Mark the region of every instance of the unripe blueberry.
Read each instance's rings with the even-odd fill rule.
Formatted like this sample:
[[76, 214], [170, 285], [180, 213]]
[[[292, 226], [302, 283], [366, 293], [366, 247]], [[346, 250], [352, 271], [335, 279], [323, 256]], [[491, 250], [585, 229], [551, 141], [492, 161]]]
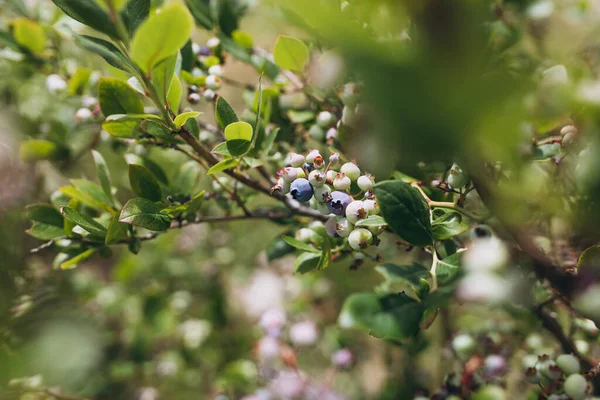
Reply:
[[75, 119], [77, 122], [81, 122], [89, 120], [93, 115], [92, 111], [87, 108], [79, 108], [75, 114]]
[[299, 322], [291, 326], [289, 334], [291, 342], [296, 346], [311, 346], [317, 341], [318, 333], [315, 324], [311, 321], [305, 321], [303, 322]]
[[328, 203], [331, 197], [332, 189], [327, 185], [322, 185], [324, 186], [314, 188], [314, 195], [317, 200], [321, 203]]
[[198, 55], [199, 54], [201, 50], [201, 46], [200, 45], [196, 43], [192, 43], [192, 51], [194, 55]]
[[209, 75], [215, 75], [221, 77], [223, 76], [223, 73], [221, 65], [212, 65], [208, 70]]
[[453, 188], [459, 189], [464, 187], [468, 184], [469, 179], [466, 173], [464, 173], [462, 169], [455, 163], [452, 167], [448, 176], [448, 184]]
[[219, 76], [215, 75], [210, 75], [206, 77], [206, 82], [205, 80], [206, 87], [207, 87], [212, 90], [218, 90], [221, 86], [221, 79]]
[[287, 167], [282, 170], [281, 176], [285, 182], [291, 183], [292, 182], [298, 178], [298, 169], [293, 167]]
[[305, 243], [309, 243], [313, 240], [316, 233], [311, 229], [307, 228], [301, 228], [296, 232], [295, 237], [298, 240]]
[[497, 354], [491, 354], [485, 358], [484, 363], [484, 372], [488, 375], [496, 376], [501, 375], [505, 371], [506, 367], [506, 362], [505, 358]]
[[302, 178], [298, 178], [291, 183], [290, 188], [290, 193], [294, 199], [300, 202], [308, 202], [312, 197], [314, 192], [312, 187], [308, 180]]
[[207, 89], [203, 92], [203, 96], [206, 101], [211, 101], [215, 99], [216, 95], [216, 93], [211, 89]]
[[283, 327], [286, 322], [286, 316], [284, 312], [280, 310], [273, 309], [267, 311], [263, 313], [260, 319], [259, 324], [264, 331], [270, 336], [279, 336]]
[[563, 137], [564, 136], [569, 133], [577, 133], [578, 131], [577, 127], [573, 125], [567, 125], [563, 127], [562, 127], [560, 131], [560, 133]]
[[358, 220], [366, 218], [368, 216], [368, 212], [365, 209], [364, 202], [356, 200], [358, 201], [353, 201], [346, 207], [346, 211], [345, 213], [346, 217], [351, 223], [356, 224]]
[[558, 356], [556, 360], [557, 365], [562, 371], [565, 375], [569, 375], [579, 373], [581, 368], [579, 360], [574, 356], [570, 354], [563, 354]]
[[361, 173], [359, 167], [355, 164], [351, 162], [350, 162], [343, 164], [340, 171], [350, 178], [352, 181], [356, 181], [360, 176]]
[[467, 334], [459, 334], [453, 339], [452, 343], [452, 347], [455, 352], [461, 359], [465, 360], [471, 356], [474, 352], [477, 346], [476, 342], [471, 335]]
[[363, 228], [359, 228], [352, 231], [349, 236], [348, 240], [350, 247], [356, 250], [362, 249], [368, 246], [373, 240], [373, 236], [369, 230]]
[[323, 171], [317, 170], [313, 170], [309, 175], [309, 181], [313, 186], [314, 187], [321, 187], [325, 184], [326, 180], [326, 175]]
[[56, 74], [50, 74], [46, 79], [46, 86], [49, 91], [53, 93], [56, 93], [64, 91], [67, 87], [67, 84], [65, 80], [60, 76]]
[[198, 67], [194, 67], [191, 72], [192, 76], [196, 78], [199, 77], [205, 76], [204, 72], [199, 68]]
[[348, 177], [344, 174], [338, 174], [333, 181], [333, 185], [336, 190], [339, 190], [344, 191], [349, 189], [351, 185], [351, 181], [349, 177]]
[[579, 374], [572, 374], [565, 380], [564, 385], [564, 389], [565, 393], [574, 400], [581, 400], [585, 399], [588, 386], [587, 379], [586, 381], [585, 377]]
[[362, 191], [367, 191], [373, 188], [373, 180], [371, 176], [369, 175], [363, 175], [358, 178], [357, 183], [359, 187]]
[[297, 178], [307, 178], [307, 175], [305, 169], [300, 167], [298, 167], [296, 168]]
[[322, 127], [316, 124], [313, 124], [309, 129], [308, 133], [312, 139], [318, 142], [322, 142], [325, 138], [325, 132]]
[[318, 125], [321, 127], [325, 128], [329, 126], [333, 123], [333, 116], [330, 112], [326, 111], [325, 111], [318, 113], [316, 121]]
[[353, 361], [353, 354], [348, 348], [343, 348], [338, 350], [332, 354], [331, 361], [333, 365], [339, 368], [348, 368], [352, 365]]
[[[551, 379], [555, 379], [556, 375], [554, 370], [557, 368], [555, 362], [546, 355], [540, 356], [536, 367], [541, 374], [545, 377]], [[558, 372], [560, 376], [560, 369]]]
[[211, 49], [213, 49], [219, 46], [220, 44], [220, 39], [216, 37], [211, 37], [213, 38], [208, 39], [206, 43], [207, 47]]
[[339, 164], [340, 158], [339, 153], [335, 152], [331, 153], [329, 158], [329, 162], [331, 165], [332, 166], [337, 165], [338, 162]]
[[302, 167], [304, 163], [305, 159], [303, 155], [295, 153], [290, 153], [287, 157], [287, 163], [288, 163], [293, 167]]
[[470, 398], [472, 400], [504, 400], [508, 399], [507, 393], [502, 387], [495, 385], [490, 384], [482, 387], [475, 392]]
[[98, 103], [98, 99], [97, 98], [93, 96], [86, 95], [82, 97], [82, 106], [86, 108], [90, 108], [94, 106]]
[[333, 183], [333, 181], [336, 177], [338, 174], [338, 172], [330, 169], [326, 173], [326, 179], [332, 183]]
[[336, 226], [336, 230], [337, 234], [341, 237], [348, 237], [354, 229], [354, 225], [351, 223], [345, 218], [338, 218], [337, 221]]
[[321, 214], [328, 216], [332, 214], [328, 208], [326, 203], [318, 202], [317, 209]]
[[525, 375], [528, 381], [533, 384], [537, 384], [541, 382], [542, 378], [541, 375], [537, 369], [533, 367], [529, 367], [525, 372]]
[[325, 223], [325, 228], [328, 235], [334, 238], [339, 237], [339, 236], [336, 229], [337, 225], [337, 218], [333, 216], [328, 219], [326, 225]]
[[326, 141], [331, 144], [331, 142], [335, 141], [337, 139], [338, 133], [337, 129], [335, 128], [329, 128], [326, 134]]
[[379, 214], [380, 209], [378, 204], [376, 200], [370, 199], [366, 199], [368, 200], [363, 200], [364, 207], [368, 214], [369, 215], [375, 215]]
[[330, 194], [330, 198], [327, 204], [328, 208], [333, 214], [338, 215], [345, 215], [346, 210], [348, 206], [352, 201], [352, 199], [347, 193], [339, 191], [335, 191]]
[[324, 160], [319, 151], [317, 150], [313, 150], [309, 152], [309, 153], [306, 157], [306, 162], [310, 163], [315, 165], [315, 167], [319, 168], [324, 164]]
[[200, 101], [201, 97], [198, 93], [192, 93], [188, 95], [188, 102], [191, 104], [196, 104]]

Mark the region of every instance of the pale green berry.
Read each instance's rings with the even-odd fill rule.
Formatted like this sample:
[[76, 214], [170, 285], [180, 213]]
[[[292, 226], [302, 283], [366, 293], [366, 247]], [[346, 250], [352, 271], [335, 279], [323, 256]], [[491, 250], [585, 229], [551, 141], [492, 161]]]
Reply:
[[466, 186], [469, 180], [468, 176], [456, 163], [452, 167], [448, 176], [448, 184], [453, 188], [459, 189]]
[[369, 215], [375, 215], [379, 214], [380, 209], [378, 204], [376, 200], [370, 199], [366, 199], [368, 200], [363, 200], [365, 210], [367, 211]]
[[477, 343], [470, 334], [459, 334], [453, 339], [452, 343], [452, 347], [458, 357], [464, 360], [468, 359], [472, 355], [476, 349]]
[[577, 374], [572, 374], [565, 380], [564, 385], [564, 389], [565, 393], [574, 400], [581, 400], [585, 399], [588, 385], [588, 383], [584, 376]]
[[345, 191], [349, 189], [351, 185], [351, 181], [349, 177], [344, 174], [338, 174], [333, 181], [333, 185], [336, 190]]
[[330, 215], [331, 213], [327, 205], [327, 203], [323, 202], [318, 202], [317, 209], [321, 214], [326, 215]]
[[341, 96], [341, 99], [345, 106], [351, 107], [353, 108], [357, 106], [358, 100], [358, 91], [355, 83], [349, 83], [344, 86]]
[[316, 233], [312, 230], [308, 228], [302, 228], [296, 232], [295, 237], [298, 240], [307, 243], [311, 242], [315, 234]]
[[380, 225], [382, 226], [370, 226], [366, 227], [374, 236], [378, 236], [386, 230], [386, 226], [384, 225]]
[[318, 125], [321, 127], [325, 128], [329, 126], [333, 123], [334, 118], [332, 114], [331, 113], [327, 111], [323, 111], [318, 114], [316, 120]]
[[281, 175], [282, 178], [285, 182], [290, 183], [292, 182], [299, 177], [298, 174], [298, 169], [293, 167], [283, 168]]
[[221, 77], [223, 77], [223, 73], [222, 68], [220, 65], [212, 65], [208, 70], [209, 75], [215, 75]]
[[357, 179], [357, 183], [359, 187], [362, 191], [367, 191], [373, 188], [373, 180], [371, 176], [369, 175], [362, 175]]
[[308, 133], [312, 139], [318, 142], [320, 142], [324, 140], [326, 135], [324, 130], [320, 125], [314, 124], [309, 128], [309, 129]]
[[210, 75], [206, 77], [206, 79], [205, 83], [208, 88], [214, 90], [218, 90], [221, 86], [221, 79], [219, 76], [215, 75]]
[[509, 400], [505, 390], [502, 387], [494, 385], [488, 385], [481, 388], [470, 397], [471, 400]]
[[345, 218], [338, 218], [336, 224], [336, 231], [340, 237], [348, 237], [354, 229], [354, 225], [351, 223]]
[[329, 181], [333, 182], [333, 181], [338, 174], [338, 172], [333, 170], [328, 170], [326, 173], [326, 179]]
[[355, 164], [351, 162], [350, 162], [343, 164], [340, 171], [350, 178], [352, 181], [356, 181], [360, 176], [361, 173], [359, 167]]
[[354, 109], [347, 106], [343, 107], [341, 122], [344, 125], [348, 126], [352, 126], [356, 123], [357, 117], [356, 113]]
[[327, 202], [332, 191], [332, 189], [327, 185], [323, 185], [323, 186], [314, 188], [314, 196], [318, 202], [323, 203], [327, 203]]
[[305, 170], [302, 168], [298, 167], [297, 169], [296, 167], [297, 174], [297, 178], [306, 178], [307, 176]]
[[365, 218], [369, 215], [365, 209], [364, 204], [362, 201], [355, 200], [350, 203], [346, 208], [346, 217], [351, 223], [356, 224], [357, 221]]
[[326, 180], [326, 174], [322, 171], [318, 170], [314, 170], [310, 172], [308, 180], [314, 188], [318, 187], [322, 187], [325, 184]]
[[570, 354], [563, 354], [558, 356], [556, 360], [557, 365], [562, 371], [565, 375], [569, 375], [579, 373], [581, 368], [579, 360], [574, 356]]
[[358, 250], [366, 248], [373, 240], [373, 235], [367, 229], [359, 228], [352, 231], [348, 237], [348, 241], [351, 248]]

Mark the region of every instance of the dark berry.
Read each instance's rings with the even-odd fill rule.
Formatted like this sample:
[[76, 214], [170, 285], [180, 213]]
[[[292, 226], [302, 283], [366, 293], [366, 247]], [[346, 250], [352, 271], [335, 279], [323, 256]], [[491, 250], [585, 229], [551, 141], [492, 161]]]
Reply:
[[298, 178], [291, 183], [290, 189], [290, 193], [294, 199], [300, 202], [308, 202], [312, 198], [313, 194], [313, 188], [309, 181], [303, 178]]
[[344, 215], [347, 206], [352, 202], [352, 198], [346, 193], [339, 191], [335, 191], [331, 193], [331, 198], [327, 204], [328, 209], [335, 215]]

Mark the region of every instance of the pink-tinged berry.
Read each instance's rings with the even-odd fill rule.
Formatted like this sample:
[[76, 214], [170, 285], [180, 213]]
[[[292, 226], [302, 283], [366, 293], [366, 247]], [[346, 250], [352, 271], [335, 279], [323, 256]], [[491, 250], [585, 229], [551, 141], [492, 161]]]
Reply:
[[287, 158], [287, 163], [289, 164], [293, 167], [302, 167], [305, 161], [305, 157], [303, 155], [295, 153], [290, 153]]
[[281, 172], [281, 176], [285, 182], [290, 183], [294, 182], [298, 177], [298, 172], [297, 168], [291, 167], [286, 167], [288, 168], [284, 168]]
[[212, 65], [208, 70], [208, 74], [211, 75], [215, 75], [221, 77], [223, 77], [223, 73], [221, 65]]
[[317, 168], [319, 168], [324, 165], [324, 160], [319, 151], [317, 150], [313, 150], [309, 152], [309, 153], [306, 157], [306, 162], [313, 164]]
[[327, 201], [328, 208], [330, 212], [336, 215], [345, 215], [346, 210], [348, 206], [352, 201], [352, 199], [347, 193], [339, 191], [333, 191], [330, 195]]
[[366, 248], [373, 240], [373, 236], [369, 230], [363, 228], [359, 228], [354, 230], [350, 234], [348, 238], [348, 242], [351, 248], [358, 250]]
[[361, 172], [358, 166], [352, 162], [348, 162], [348, 163], [343, 164], [340, 171], [350, 178], [352, 181], [356, 181], [360, 176]]
[[332, 152], [329, 158], [329, 163], [333, 166], [337, 165], [340, 161], [340, 157], [339, 153], [335, 152], [333, 154]]
[[280, 335], [283, 327], [286, 323], [286, 316], [284, 312], [280, 310], [273, 309], [265, 312], [262, 315], [259, 322], [260, 327], [264, 330], [267, 335], [276, 337]]
[[343, 174], [338, 174], [333, 181], [333, 185], [336, 190], [345, 191], [349, 189], [351, 185], [351, 181], [349, 177], [342, 173]]
[[272, 360], [280, 356], [280, 345], [279, 340], [274, 337], [270, 336], [265, 336], [259, 340], [256, 348], [259, 359], [264, 360]]
[[368, 213], [363, 202], [358, 200], [356, 201], [352, 201], [347, 207], [345, 213], [346, 217], [351, 223], [356, 224], [358, 220], [366, 218], [368, 215]]
[[84, 122], [92, 118], [93, 115], [92, 111], [87, 108], [79, 108], [75, 114], [75, 120], [78, 122]]
[[346, 369], [352, 366], [354, 359], [352, 352], [348, 348], [343, 348], [336, 351], [332, 354], [331, 361], [333, 365], [339, 368]]
[[326, 141], [331, 144], [333, 142], [337, 139], [338, 133], [337, 129], [335, 128], [331, 128], [327, 130], [326, 135]]

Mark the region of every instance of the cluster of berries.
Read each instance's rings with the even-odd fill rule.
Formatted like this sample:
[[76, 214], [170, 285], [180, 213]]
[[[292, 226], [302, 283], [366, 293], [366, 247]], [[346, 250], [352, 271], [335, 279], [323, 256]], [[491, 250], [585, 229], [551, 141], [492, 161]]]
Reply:
[[333, 169], [340, 164], [339, 154], [331, 153], [327, 164], [318, 150], [312, 150], [305, 156], [291, 152], [287, 158], [288, 166], [278, 172], [279, 178], [277, 183], [272, 190], [288, 194], [295, 200], [302, 203], [308, 203], [314, 209], [330, 217], [325, 227], [327, 232], [330, 236], [348, 238], [349, 245], [356, 250], [363, 249], [372, 244], [377, 244], [376, 236], [383, 232], [384, 226], [371, 226], [363, 228], [355, 225], [361, 220], [379, 213], [379, 207], [372, 190], [374, 183], [374, 178], [368, 174], [361, 175], [359, 167], [354, 162], [348, 162], [341, 165], [339, 172]]
[[192, 69], [191, 74], [195, 81], [204, 83], [202, 88], [195, 84], [191, 85], [188, 89], [188, 101], [192, 104], [198, 103], [203, 96], [206, 101], [211, 101], [215, 99], [216, 93], [222, 86], [223, 70], [222, 71], [221, 61], [217, 55], [220, 50], [220, 40], [214, 36], [208, 40], [205, 46], [201, 46], [195, 43], [192, 46], [193, 51], [199, 62], [206, 70], [196, 67]]

